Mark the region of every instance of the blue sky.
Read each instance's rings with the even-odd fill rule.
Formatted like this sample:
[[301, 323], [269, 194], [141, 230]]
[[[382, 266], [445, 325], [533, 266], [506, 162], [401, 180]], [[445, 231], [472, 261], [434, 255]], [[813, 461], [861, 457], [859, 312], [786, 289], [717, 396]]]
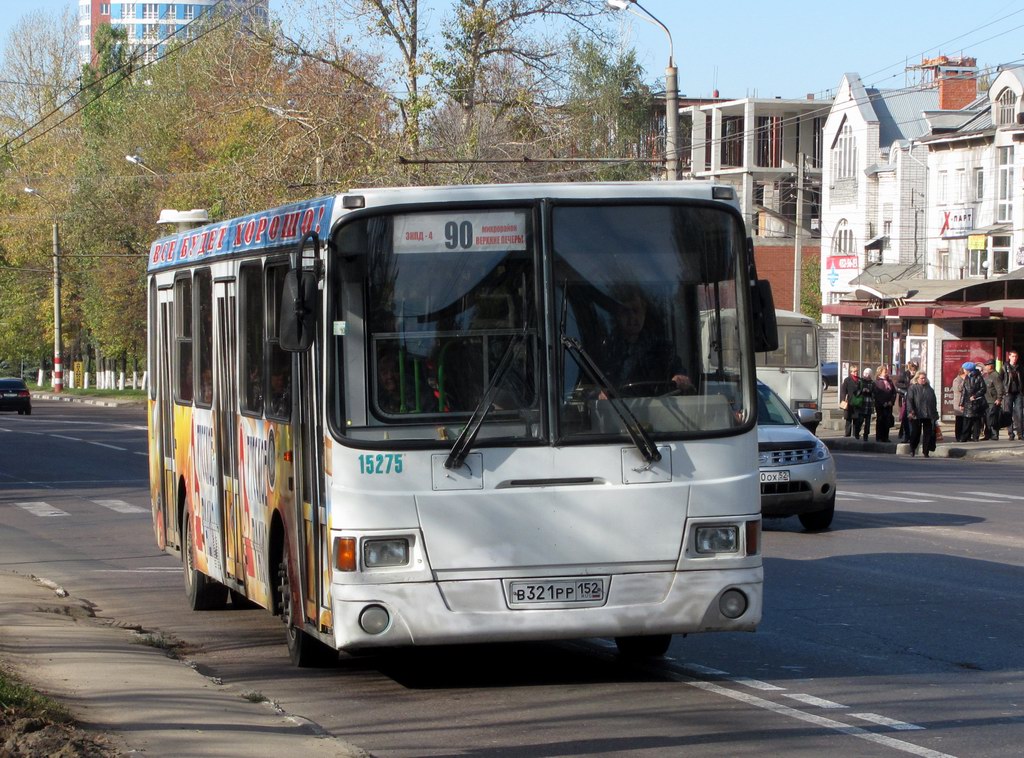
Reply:
[[[693, 97], [709, 96], [716, 87], [723, 97], [739, 98], [748, 96], [802, 98], [811, 92], [820, 98], [838, 86], [844, 72], [858, 72], [868, 85], [897, 89], [915, 81], [904, 72], [907, 64], [919, 63], [922, 55], [972, 55], [983, 68], [1024, 60], [1024, 0], [963, 3], [946, 0], [918, 3], [866, 0], [850, 3], [739, 0], [731, 3], [703, 3], [696, 0], [643, 0], [642, 6], [659, 18], [672, 32], [681, 93]], [[651, 78], [662, 78], [668, 56], [667, 38], [661, 29], [621, 12], [625, 39], [635, 46]], [[0, 47], [22, 12], [13, 0], [0, 0]], [[77, 0], [31, 0], [31, 7], [54, 12], [65, 6], [77, 8]], [[287, 0], [269, 0], [272, 15], [286, 12]], [[430, 0], [440, 7], [449, 0]]]

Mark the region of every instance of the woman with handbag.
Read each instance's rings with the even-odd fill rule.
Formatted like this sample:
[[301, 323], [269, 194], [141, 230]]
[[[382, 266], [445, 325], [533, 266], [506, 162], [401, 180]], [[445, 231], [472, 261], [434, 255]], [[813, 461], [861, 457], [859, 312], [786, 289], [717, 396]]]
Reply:
[[881, 442], [889, 442], [890, 430], [894, 423], [893, 407], [897, 396], [896, 387], [889, 375], [888, 366], [882, 365], [877, 368], [873, 391], [876, 417], [875, 440]]

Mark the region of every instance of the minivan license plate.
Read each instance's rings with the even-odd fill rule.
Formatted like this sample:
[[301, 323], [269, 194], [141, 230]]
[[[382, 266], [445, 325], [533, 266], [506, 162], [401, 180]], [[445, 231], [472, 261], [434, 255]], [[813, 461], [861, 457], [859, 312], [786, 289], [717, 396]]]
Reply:
[[559, 604], [574, 606], [585, 606], [602, 605], [606, 598], [606, 577], [586, 577], [581, 578], [522, 581], [509, 581], [508, 587], [509, 606], [513, 608], [544, 606]]
[[760, 483], [771, 483], [790, 482], [790, 472], [787, 470], [783, 470], [779, 471], [760, 471]]

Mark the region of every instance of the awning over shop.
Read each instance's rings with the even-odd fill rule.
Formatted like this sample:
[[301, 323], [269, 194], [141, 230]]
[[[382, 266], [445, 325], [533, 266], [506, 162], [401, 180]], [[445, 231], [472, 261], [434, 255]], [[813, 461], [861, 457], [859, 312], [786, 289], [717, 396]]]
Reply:
[[829, 315], [842, 316], [856, 318], [874, 317], [878, 314], [869, 308], [867, 304], [850, 302], [848, 303], [839, 303], [823, 305], [821, 311]]
[[887, 236], [883, 234], [874, 237], [866, 242], [864, 246], [864, 250], [881, 250], [883, 247]]

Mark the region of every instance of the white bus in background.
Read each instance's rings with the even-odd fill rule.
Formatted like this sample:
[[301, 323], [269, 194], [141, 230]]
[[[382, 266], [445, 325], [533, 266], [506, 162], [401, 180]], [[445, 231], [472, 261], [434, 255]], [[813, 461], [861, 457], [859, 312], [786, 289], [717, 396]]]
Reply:
[[779, 345], [778, 350], [756, 353], [756, 376], [777, 393], [796, 414], [803, 407], [817, 411], [819, 422], [822, 405], [822, 383], [820, 357], [818, 350], [818, 325], [812, 318], [796, 312], [776, 309], [775, 313], [778, 331]]

